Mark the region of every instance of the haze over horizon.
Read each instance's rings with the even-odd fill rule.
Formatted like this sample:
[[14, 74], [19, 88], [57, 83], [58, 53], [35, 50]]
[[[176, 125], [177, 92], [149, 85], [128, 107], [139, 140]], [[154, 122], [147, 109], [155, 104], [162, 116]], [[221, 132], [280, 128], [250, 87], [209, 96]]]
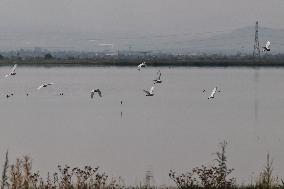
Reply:
[[[14, 0], [2, 0], [0, 3], [0, 35], [0, 49], [10, 49], [41, 46], [42, 47], [55, 47], [67, 49], [87, 50], [91, 50], [100, 43], [118, 43], [115, 39], [124, 40], [122, 47], [128, 48], [128, 45], [134, 45], [135, 41], [125, 41], [130, 38], [157, 37], [165, 35], [170, 35], [178, 39], [179, 35], [187, 35], [187, 39], [203, 38], [215, 34], [222, 32], [229, 32], [239, 28], [253, 25], [256, 20], [260, 21], [260, 26], [272, 28], [284, 28], [284, 23], [281, 21], [284, 16], [284, 0], [273, 0], [269, 1], [261, 0], [252, 0], [248, 1], [244, 0], [235, 1], [229, 0], [217, 0], [213, 1], [205, 0], [179, 0], [178, 2], [170, 0], [157, 0], [153, 1], [147, 0], [142, 1], [136, 0], [84, 0], [80, 1], [70, 0], [63, 0], [59, 1], [53, 0], [24, 0], [20, 1]], [[84, 46], [79, 40], [94, 42]], [[150, 44], [153, 48], [155, 48], [155, 44]]]

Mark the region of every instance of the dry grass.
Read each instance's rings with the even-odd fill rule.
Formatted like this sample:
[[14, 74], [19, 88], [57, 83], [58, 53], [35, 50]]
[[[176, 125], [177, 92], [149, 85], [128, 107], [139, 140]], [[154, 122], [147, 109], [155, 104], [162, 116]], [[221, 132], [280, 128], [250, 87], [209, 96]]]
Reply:
[[[53, 173], [52, 176], [48, 173], [47, 177], [46, 179], [40, 176], [39, 172], [33, 172], [32, 167], [32, 162], [30, 157], [26, 156], [20, 159], [18, 158], [14, 164], [8, 166], [8, 151], [6, 155], [6, 160], [4, 164], [2, 176], [2, 182], [1, 189], [40, 189], [91, 189], [120, 189], [125, 188], [120, 179], [110, 179], [106, 173], [99, 173], [99, 167], [92, 168], [91, 166], [86, 166], [82, 168], [76, 167], [72, 168], [66, 165], [64, 166], [58, 165], [58, 172]], [[9, 174], [8, 169], [10, 169]]]
[[2, 173], [1, 188], [2, 189], [4, 189], [7, 185], [8, 187], [8, 179], [9, 179], [7, 175], [8, 169], [8, 162], [9, 164], [8, 157], [8, 149], [6, 152], [5, 160]]
[[[8, 154], [8, 150], [7, 152], [2, 172], [1, 189], [122, 189], [126, 188], [123, 181], [120, 177], [116, 179], [108, 177], [108, 174], [99, 172], [99, 167], [84, 166], [83, 168], [76, 167], [72, 168], [67, 165], [64, 166], [58, 165], [58, 171], [52, 174], [48, 173], [47, 178], [43, 178], [38, 172], [33, 172], [32, 165], [32, 161], [30, 157], [26, 156], [16, 159], [14, 164], [9, 165]], [[227, 142], [225, 141], [220, 144], [220, 151], [216, 152], [216, 158], [214, 161], [213, 165], [196, 167], [184, 173], [178, 174], [174, 171], [170, 169], [169, 177], [173, 180], [176, 185], [176, 188], [181, 189], [199, 189], [203, 188], [214, 189], [284, 189], [284, 182], [283, 180], [273, 176], [273, 162], [271, 159], [269, 154], [267, 154], [266, 163], [263, 169], [255, 182], [250, 185], [244, 186], [238, 186], [236, 183], [236, 179], [230, 176], [234, 169], [228, 168], [227, 163], [227, 158], [226, 154]], [[150, 189], [144, 186], [129, 187], [127, 188], [138, 189]]]
[[255, 182], [250, 185], [244, 186], [245, 185], [240, 186], [236, 184], [236, 179], [229, 176], [235, 170], [227, 167], [227, 158], [226, 154], [227, 142], [225, 141], [220, 144], [220, 151], [216, 152], [215, 164], [207, 166], [203, 165], [199, 167], [194, 168], [184, 173], [178, 174], [174, 171], [170, 169], [169, 177], [173, 180], [176, 185], [178, 189], [198, 189], [202, 188], [213, 189], [270, 189], [284, 189], [284, 182], [283, 180], [273, 176], [273, 162], [270, 158], [270, 154], [267, 154], [266, 164], [263, 170], [259, 175]]

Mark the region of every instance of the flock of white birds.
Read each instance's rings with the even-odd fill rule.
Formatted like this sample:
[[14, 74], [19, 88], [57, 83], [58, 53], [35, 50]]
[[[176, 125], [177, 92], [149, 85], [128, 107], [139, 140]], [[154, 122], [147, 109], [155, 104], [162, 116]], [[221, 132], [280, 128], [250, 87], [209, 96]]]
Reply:
[[[162, 83], [162, 82], [161, 78], [162, 74], [160, 70], [157, 73], [157, 77], [153, 80], [154, 82], [150, 89], [148, 90], [142, 90], [145, 92], [146, 96], [154, 96], [154, 91], [156, 83], [157, 84]], [[16, 74], [17, 63], [12, 68], [10, 72], [10, 73], [5, 75], [6, 78], [17, 75]], [[218, 90], [218, 86], [214, 87], [209, 96], [208, 99], [213, 99], [215, 96], [217, 92], [221, 92], [222, 91]], [[102, 97], [102, 93], [100, 89], [95, 89], [91, 90], [91, 98], [93, 98], [95, 93], [97, 93], [99, 97]], [[55, 83], [51, 82], [49, 83], [44, 83], [37, 87], [37, 90], [42, 90], [40, 89], [45, 88], [54, 84]], [[262, 47], [263, 51], [263, 52], [268, 51], [270, 51], [270, 45], [271, 45], [270, 41], [267, 41], [265, 46]], [[137, 66], [137, 70], [141, 71], [141, 69], [146, 67], [147, 66], [145, 61], [142, 62], [142, 63]], [[6, 97], [8, 98], [11, 96], [13, 96], [13, 93], [9, 94], [7, 94]], [[208, 92], [204, 89], [203, 92], [204, 93]], [[63, 93], [60, 93], [60, 95], [63, 95]], [[28, 93], [27, 96], [29, 95]]]
[[[146, 96], [154, 96], [154, 95], [153, 91], [154, 93], [155, 85], [158, 83], [162, 83], [161, 76], [162, 75], [160, 69], [157, 73], [157, 75], [156, 79], [152, 80], [154, 81], [153, 86], [148, 90], [144, 90], [146, 89], [142, 90], [145, 92]], [[210, 94], [211, 95], [207, 98], [209, 99], [213, 99], [215, 96], [216, 92], [222, 92], [216, 87], [214, 87]], [[146, 64], [147, 63], [143, 62], [137, 66], [137, 68], [140, 72], [141, 68], [147, 67], [146, 66]], [[207, 92], [205, 91], [207, 90], [203, 90], [203, 93]]]
[[[157, 73], [157, 77], [154, 81], [154, 85], [149, 89], [151, 90], [143, 90], [146, 94], [146, 96], [154, 96], [154, 93], [153, 92], [155, 88], [155, 84], [158, 83], [162, 83], [161, 76], [161, 74], [160, 69]], [[221, 92], [220, 89], [219, 91], [217, 86], [213, 88], [208, 98], [209, 99], [213, 99], [215, 96], [217, 92]], [[271, 45], [270, 41], [267, 41], [265, 45], [265, 46], [262, 47], [263, 51], [262, 49], [263, 52], [268, 51], [270, 51], [270, 45]], [[144, 62], [143, 62], [137, 66], [137, 69], [140, 71], [142, 68], [146, 67], [146, 63]], [[208, 92], [204, 89], [203, 92], [204, 93]]]
[[[10, 73], [5, 75], [6, 78], [13, 76], [17, 75], [16, 74], [16, 72], [17, 64], [15, 64], [12, 68], [10, 72]], [[40, 89], [45, 88], [54, 84], [53, 82], [48, 82], [50, 83], [44, 83], [37, 87], [37, 90], [42, 90]], [[99, 97], [102, 97], [102, 93], [101, 93], [100, 89], [94, 89], [92, 90], [91, 91], [91, 98], [93, 98], [95, 93], [98, 93]], [[6, 97], [8, 98], [14, 95], [13, 94], [12, 92], [11, 94], [7, 94]], [[62, 92], [58, 94], [61, 96], [64, 94]], [[29, 96], [28, 92], [26, 95]]]

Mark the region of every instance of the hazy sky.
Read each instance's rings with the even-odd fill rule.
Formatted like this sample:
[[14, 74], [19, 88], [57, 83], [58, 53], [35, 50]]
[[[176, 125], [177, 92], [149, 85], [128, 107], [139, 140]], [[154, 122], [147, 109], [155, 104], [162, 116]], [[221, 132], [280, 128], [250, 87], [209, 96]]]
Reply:
[[2, 31], [40, 31], [44, 32], [48, 31], [75, 32], [120, 32], [125, 33], [132, 32], [165, 33], [196, 32], [202, 32], [223, 30], [236, 28], [251, 25], [258, 19], [263, 26], [278, 28], [284, 28], [284, 0], [0, 0], [0, 24]]
[[[137, 48], [146, 46], [140, 43], [145, 39], [138, 41], [114, 41], [109, 39], [119, 36], [136, 38], [138, 36], [166, 35], [173, 34], [179, 35], [186, 34], [200, 35], [198, 37], [206, 37], [203, 33], [218, 34], [219, 31], [228, 32], [239, 27], [253, 26], [256, 20], [260, 20], [260, 26], [275, 28], [284, 28], [284, 0], [0, 0], [0, 49], [31, 48], [37, 46], [48, 48], [46, 47], [56, 46], [81, 49], [93, 49], [101, 43], [114, 43], [116, 48], [123, 48], [131, 44], [135, 44]], [[95, 38], [108, 39], [95, 43], [91, 43], [87, 40]], [[147, 48], [161, 48], [153, 46], [160, 42], [152, 40]]]

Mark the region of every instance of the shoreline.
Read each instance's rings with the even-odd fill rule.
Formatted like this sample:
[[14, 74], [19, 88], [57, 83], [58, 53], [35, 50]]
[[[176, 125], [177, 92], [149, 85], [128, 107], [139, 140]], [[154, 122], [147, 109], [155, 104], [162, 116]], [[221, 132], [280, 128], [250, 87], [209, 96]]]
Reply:
[[[193, 60], [195, 61], [189, 60], [149, 60], [145, 62], [147, 62], [147, 66], [154, 67], [284, 67], [284, 60], [270, 60], [272, 61], [264, 60], [255, 61], [253, 60], [216, 60], [212, 61], [206, 60]], [[137, 66], [142, 60], [120, 60], [114, 59], [108, 60], [84, 59], [74, 59], [70, 60], [66, 59], [52, 59], [48, 60], [42, 59], [28, 59], [24, 60], [10, 59], [4, 59], [0, 61], [0, 66], [8, 66], [13, 64], [17, 64], [23, 66], [44, 66], [48, 67], [59, 66], [90, 66], [107, 67], [111, 67], [115, 66], [120, 67], [128, 67]]]

